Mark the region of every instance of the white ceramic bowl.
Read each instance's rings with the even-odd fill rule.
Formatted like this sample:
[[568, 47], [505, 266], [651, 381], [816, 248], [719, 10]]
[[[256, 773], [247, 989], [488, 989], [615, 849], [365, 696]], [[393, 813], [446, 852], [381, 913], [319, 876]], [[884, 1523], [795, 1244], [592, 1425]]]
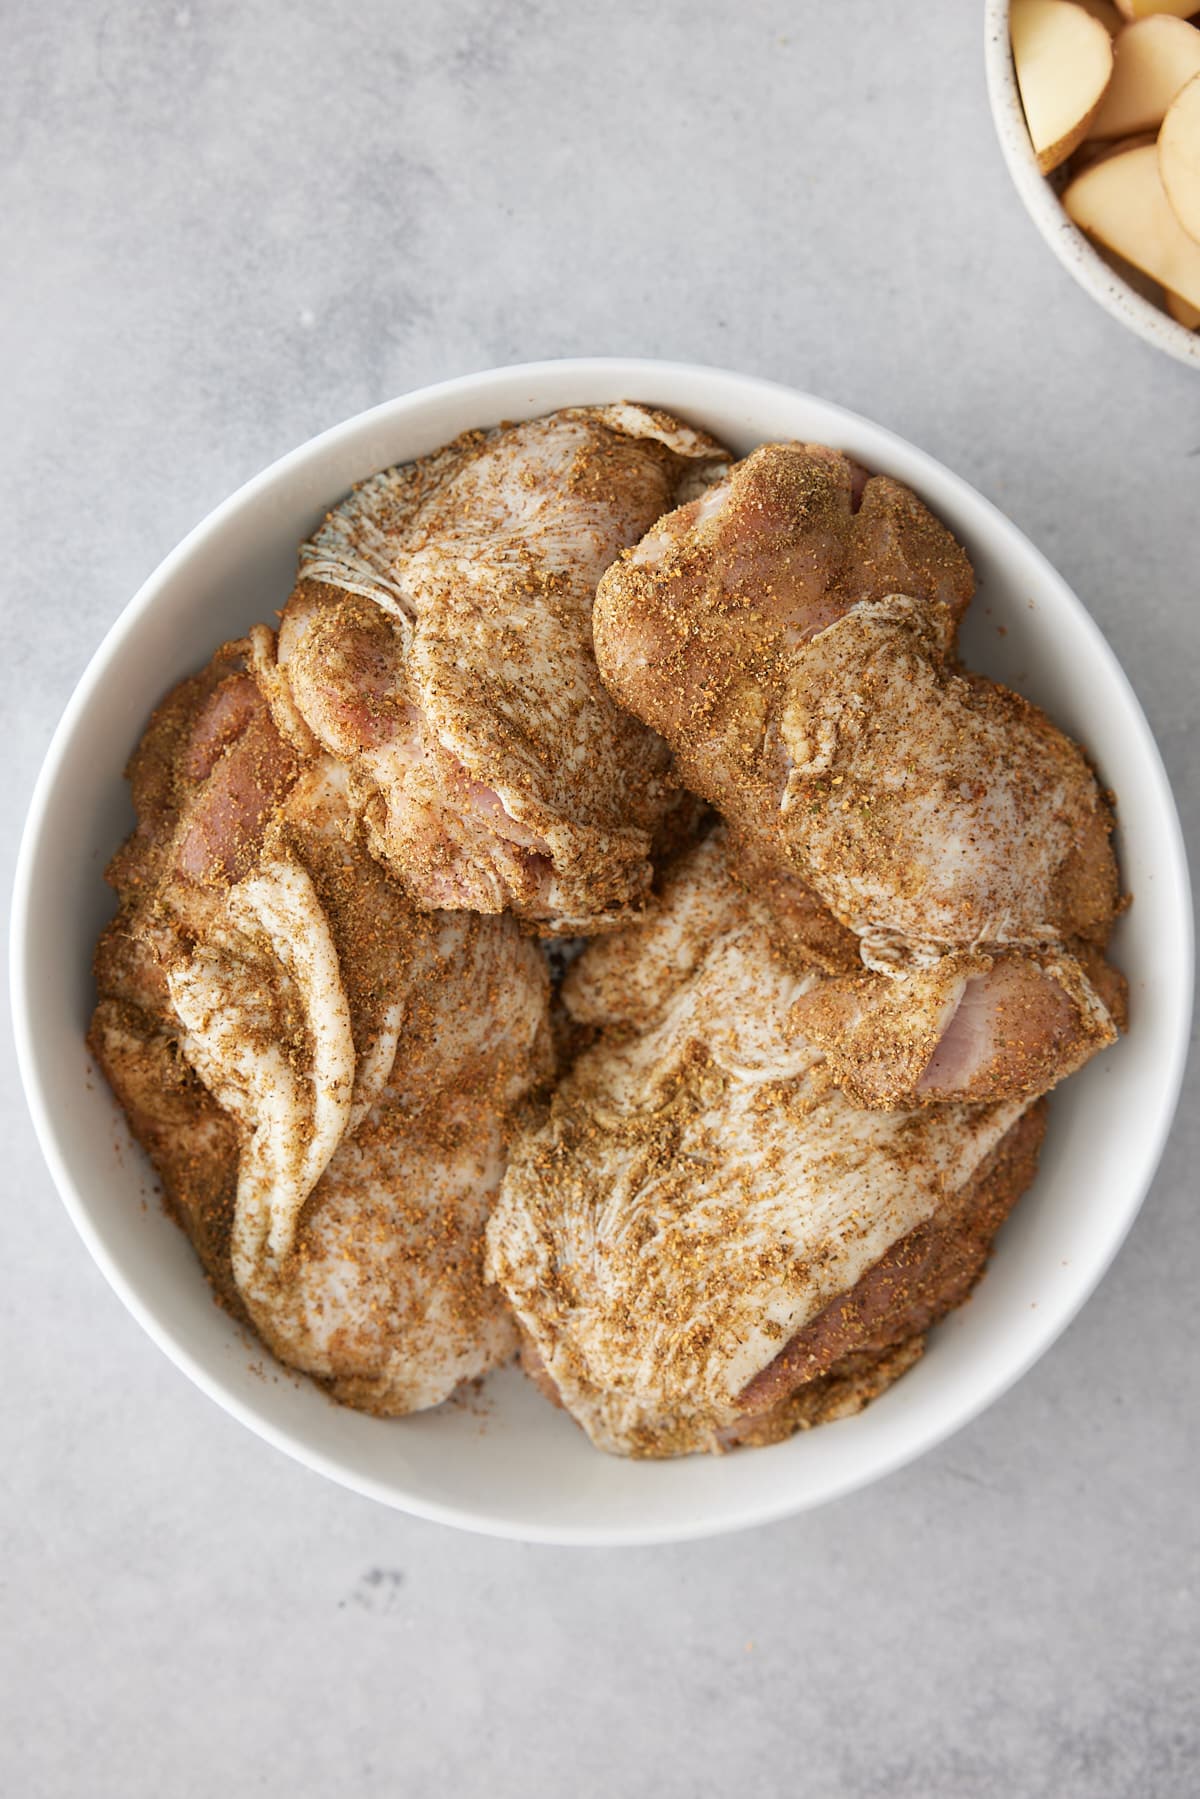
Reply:
[[1105, 310], [1140, 337], [1183, 362], [1200, 368], [1200, 334], [1188, 330], [1135, 290], [1101, 256], [1064, 211], [1054, 186], [1039, 170], [1027, 130], [1015, 74], [1009, 36], [1009, 0], [986, 0], [985, 47], [988, 95], [995, 127], [1007, 166], [1024, 205], [1045, 241], [1071, 275]]
[[[1175, 809], [1155, 745], [1129, 684], [1084, 608], [1020, 532], [962, 480], [892, 434], [835, 406], [760, 380], [691, 366], [616, 360], [547, 363], [468, 376], [383, 405], [327, 432], [274, 465], [225, 502], [165, 560], [118, 619], [81, 680], [51, 744], [31, 805], [15, 889], [12, 986], [20, 1064], [41, 1144], [68, 1210], [106, 1277], [149, 1334], [202, 1389], [267, 1440], [348, 1487], [424, 1517], [509, 1537], [589, 1544], [683, 1539], [771, 1520], [857, 1488], [911, 1459], [978, 1413], [1045, 1351], [1097, 1283], [1139, 1208], [1167, 1135], [1182, 1072], [1189, 1025], [1191, 926], [1186, 867]], [[969, 660], [1027, 693], [1088, 746], [1121, 801], [1119, 855], [1135, 903], [1119, 929], [1114, 953], [1132, 981], [1132, 1032], [1057, 1095], [1040, 1176], [1004, 1229], [988, 1274], [973, 1301], [939, 1328], [923, 1361], [865, 1413], [770, 1448], [658, 1465], [605, 1458], [512, 1369], [492, 1378], [486, 1428], [469, 1408], [382, 1422], [333, 1405], [308, 1381], [254, 1372], [262, 1358], [216, 1307], [184, 1236], [145, 1195], [152, 1182], [102, 1079], [89, 1080], [83, 1036], [93, 999], [89, 969], [93, 943], [113, 904], [100, 872], [132, 820], [121, 771], [155, 701], [220, 642], [276, 609], [290, 589], [297, 545], [348, 488], [377, 468], [426, 453], [466, 428], [626, 397], [672, 409], [744, 452], [762, 440], [797, 438], [829, 442], [912, 485], [969, 547], [981, 584], [965, 636]]]

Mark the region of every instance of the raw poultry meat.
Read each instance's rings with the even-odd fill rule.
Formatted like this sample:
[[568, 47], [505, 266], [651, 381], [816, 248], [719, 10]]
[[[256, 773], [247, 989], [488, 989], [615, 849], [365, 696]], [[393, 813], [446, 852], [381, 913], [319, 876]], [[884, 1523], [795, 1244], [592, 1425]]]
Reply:
[[796, 871], [856, 935], [871, 966], [928, 964], [949, 950], [1059, 944], [1080, 937], [1103, 944], [1118, 904], [1110, 809], [1083, 754], [1028, 701], [959, 666], [954, 653], [956, 625], [972, 589], [969, 563], [952, 537], [909, 491], [883, 477], [865, 478], [845, 456], [818, 446], [781, 444], [758, 448], [702, 497], [668, 516], [600, 582], [594, 618], [598, 664], [614, 696], [668, 740], [685, 783], [713, 804], [764, 852]]
[[502, 1173], [513, 1107], [549, 1070], [548, 982], [543, 958], [508, 919], [422, 913], [368, 853], [345, 795], [345, 771], [316, 749], [279, 676], [271, 633], [260, 627], [175, 691], [157, 712], [130, 768], [138, 826], [110, 869], [122, 908], [100, 943], [92, 1046], [215, 1281], [283, 1361], [321, 1377], [347, 1403], [394, 1413], [430, 1405], [512, 1352], [512, 1323], [481, 1277], [482, 1229]]
[[335, 510], [301, 553], [299, 582], [283, 615], [279, 653], [300, 711], [320, 742], [349, 771], [348, 797], [365, 823], [371, 847], [422, 906], [515, 912], [550, 931], [593, 931], [637, 908], [649, 886], [651, 842], [681, 799], [664, 744], [610, 699], [596, 668], [590, 636], [595, 584], [618, 551], [638, 538], [684, 492], [698, 491], [727, 460], [717, 444], [668, 416], [637, 405], [565, 410], [524, 424], [468, 434], [434, 456], [375, 475]]
[[[278, 638], [261, 625], [160, 706], [129, 770], [138, 825], [109, 870], [121, 907], [97, 948], [92, 1046], [220, 1295], [286, 1363], [315, 1375], [342, 1402], [384, 1414], [427, 1408], [520, 1348], [525, 1369], [607, 1451], [652, 1457], [770, 1442], [867, 1404], [920, 1356], [926, 1330], [972, 1291], [1001, 1222], [1034, 1175], [1049, 1091], [1125, 1027], [1125, 984], [1102, 954], [1118, 902], [1109, 806], [1083, 756], [1034, 706], [959, 665], [955, 635], [974, 583], [964, 550], [909, 490], [821, 446], [767, 445], [731, 469], [718, 444], [659, 412], [620, 404], [484, 431], [365, 482], [305, 544]], [[546, 960], [527, 930], [591, 936], [551, 1004]], [[671, 841], [689, 838], [702, 806], [726, 817], [650, 885]]]
[[954, 952], [927, 967], [899, 971], [887, 979], [869, 971], [829, 980], [798, 1002], [793, 1017], [810, 1041], [825, 1051], [833, 1077], [858, 1104], [874, 1107], [912, 1107], [948, 1099], [982, 1101], [1044, 1094], [1114, 1041], [1126, 1018], [1125, 982], [1092, 946], [1076, 943], [1074, 956], [1059, 948], [1034, 954]]
[[722, 827], [672, 865], [657, 911], [589, 947], [567, 976], [563, 995], [574, 1017], [600, 1034], [558, 1086], [544, 1121], [518, 1141], [488, 1232], [488, 1271], [506, 1293], [524, 1333], [526, 1365], [604, 1450], [657, 1457], [768, 1440], [860, 1406], [912, 1362], [928, 1326], [971, 1291], [1000, 1222], [1033, 1175], [1043, 1122], [1034, 1084], [1004, 1099], [968, 1104], [955, 1099], [904, 1110], [863, 1109], [840, 1091], [822, 1051], [800, 1027], [805, 1005], [847, 977], [826, 972], [839, 959], [813, 896], [789, 876], [765, 894]]

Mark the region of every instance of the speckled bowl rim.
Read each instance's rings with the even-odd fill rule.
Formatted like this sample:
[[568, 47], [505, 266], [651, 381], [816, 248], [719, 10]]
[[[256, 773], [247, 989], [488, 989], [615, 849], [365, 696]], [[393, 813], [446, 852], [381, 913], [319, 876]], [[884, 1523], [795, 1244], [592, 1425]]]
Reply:
[[1029, 137], [1016, 81], [1009, 36], [1010, 0], [985, 0], [985, 58], [988, 95], [993, 121], [1009, 173], [1030, 217], [1061, 264], [1108, 313], [1141, 338], [1181, 362], [1200, 368], [1200, 333], [1189, 331], [1140, 295], [1105, 263], [1081, 230], [1068, 218], [1052, 185], [1039, 170]]

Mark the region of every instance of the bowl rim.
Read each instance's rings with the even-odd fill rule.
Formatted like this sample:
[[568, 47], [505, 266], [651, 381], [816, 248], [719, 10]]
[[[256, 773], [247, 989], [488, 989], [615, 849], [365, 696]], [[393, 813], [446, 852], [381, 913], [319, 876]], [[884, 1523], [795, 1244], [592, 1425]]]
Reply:
[[1085, 234], [1070, 220], [1049, 180], [1039, 170], [1026, 127], [1013, 62], [1008, 24], [1011, 0], [985, 0], [985, 64], [988, 96], [993, 123], [1007, 168], [1023, 204], [1046, 243], [1069, 274], [1104, 310], [1139, 337], [1186, 365], [1200, 367], [1200, 332], [1190, 331], [1137, 292], [1105, 262]]
[[[412, 390], [345, 419], [278, 458], [212, 509], [157, 566], [114, 620], [80, 676], [48, 746], [32, 794], [16, 863], [10, 929], [11, 1002], [18, 1068], [40, 1147], [67, 1212], [107, 1282], [153, 1341], [202, 1392], [272, 1446], [343, 1487], [429, 1521], [509, 1540], [596, 1547], [688, 1541], [778, 1521], [865, 1487], [913, 1461], [977, 1417], [1019, 1380], [1065, 1330], [1104, 1276], [1138, 1214], [1156, 1172], [1173, 1123], [1189, 1048], [1194, 940], [1186, 849], [1172, 790], [1154, 737], [1128, 677], [1087, 609], [1046, 557], [997, 506], [947, 466], [887, 428], [845, 407], [780, 382], [701, 364], [616, 356], [553, 359], [489, 369]], [[617, 384], [629, 396], [662, 380], [705, 383], [710, 396], [723, 387], [739, 407], [756, 410], [771, 400], [808, 400], [851, 428], [862, 426], [916, 468], [950, 484], [1031, 558], [1078, 630], [1092, 639], [1124, 694], [1148, 777], [1166, 825], [1160, 879], [1170, 887], [1181, 923], [1180, 999], [1155, 1113], [1121, 1217], [1107, 1240], [1073, 1265], [1074, 1286], [1056, 1310], [1041, 1313], [1020, 1354], [986, 1377], [968, 1397], [877, 1455], [869, 1467], [826, 1482], [820, 1493], [764, 1497], [727, 1514], [646, 1524], [520, 1523], [476, 1507], [401, 1493], [393, 1483], [353, 1469], [248, 1403], [179, 1339], [103, 1242], [59, 1144], [51, 1085], [42, 1081], [36, 1045], [34, 974], [25, 953], [46, 811], [65, 756], [110, 667], [171, 579], [239, 509], [252, 504], [306, 462], [408, 411], [469, 392], [478, 397], [483, 421], [493, 390], [564, 380]], [[581, 398], [559, 404], [604, 403]]]

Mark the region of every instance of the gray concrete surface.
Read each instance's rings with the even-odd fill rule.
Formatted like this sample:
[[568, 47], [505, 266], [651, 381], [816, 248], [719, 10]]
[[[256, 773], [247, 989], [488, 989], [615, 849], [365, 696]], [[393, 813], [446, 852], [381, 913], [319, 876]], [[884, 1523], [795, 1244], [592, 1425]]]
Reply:
[[[512, 360], [584, 352], [644, 353], [724, 364], [815, 389], [890, 424], [965, 473], [1029, 531], [1086, 599], [1130, 673], [1157, 733], [1195, 842], [1200, 550], [1200, 380], [1126, 334], [1075, 288], [1041, 244], [1007, 181], [985, 107], [981, 6], [950, 0], [897, 9], [872, 3], [405, 4], [254, 0], [91, 6], [4, 7], [2, 417], [5, 887], [30, 784], [56, 717], [98, 639], [145, 574], [205, 511], [263, 464], [329, 423], [417, 383]], [[1114, 1271], [1066, 1338], [1000, 1405], [919, 1465], [826, 1511], [732, 1540], [634, 1553], [567, 1553], [473, 1540], [375, 1509], [288, 1463], [193, 1391], [123, 1313], [73, 1234], [33, 1143], [6, 1042], [0, 1093], [6, 1195], [0, 1218], [0, 1788], [13, 1795], [361, 1794], [1010, 1796], [1185, 1795], [1200, 1791], [1195, 1298], [1199, 1281], [1195, 1080], [1155, 1189]]]

